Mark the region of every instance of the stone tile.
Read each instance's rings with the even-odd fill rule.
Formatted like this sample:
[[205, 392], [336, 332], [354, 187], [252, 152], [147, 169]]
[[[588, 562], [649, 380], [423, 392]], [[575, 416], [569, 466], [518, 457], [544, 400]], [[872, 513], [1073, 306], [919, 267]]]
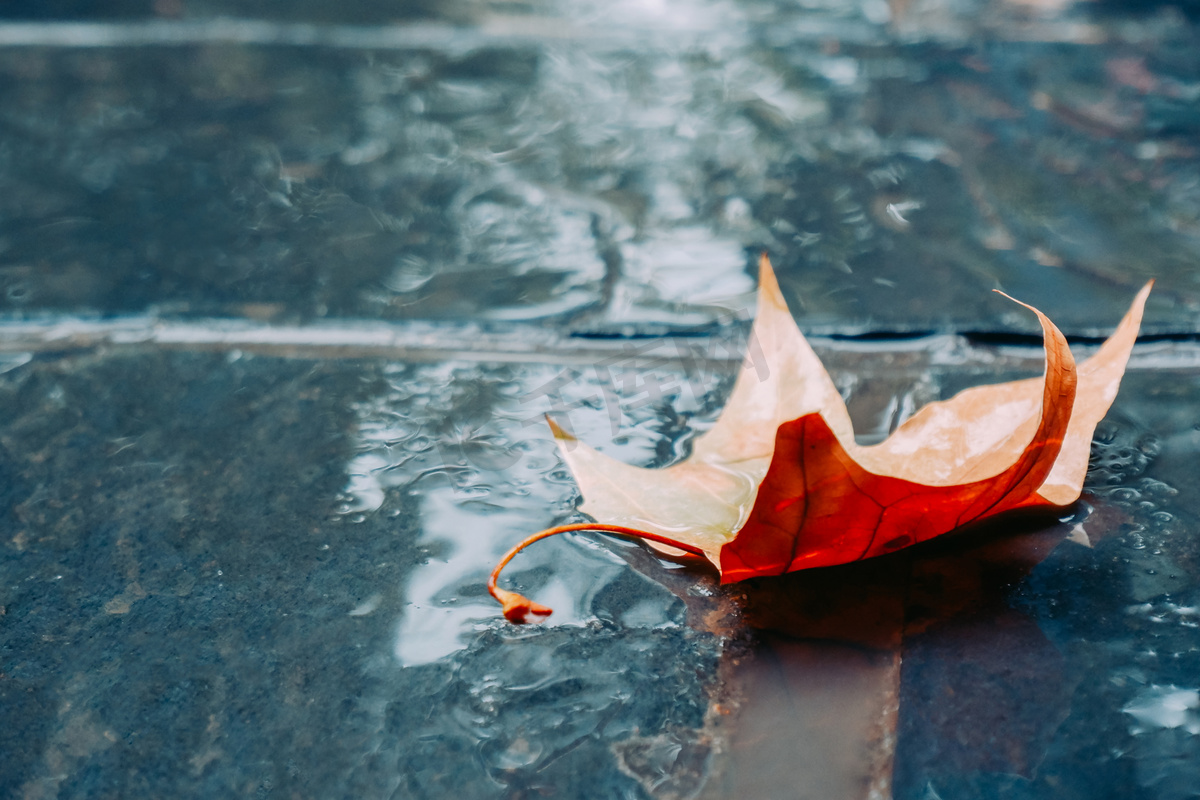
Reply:
[[1038, 304], [1073, 335], [1100, 336], [1146, 278], [1159, 279], [1145, 330], [1163, 334], [1196, 333], [1197, 132], [1187, 99], [1198, 78], [1194, 25], [1164, 12], [1135, 20], [1062, 11], [1063, 19], [1095, 34], [1076, 43], [1060, 28], [1024, 28], [1001, 13], [961, 30], [975, 5], [948, 6], [939, 28], [921, 3], [892, 26], [828, 9], [801, 12], [772, 4], [696, 5], [687, 19], [632, 11], [622, 26], [596, 24], [592, 5], [564, 2], [530, 14], [449, 27], [337, 28], [269, 21], [250, 29], [197, 17], [160, 27], [127, 29], [164, 47], [52, 47], [54, 26], [5, 29], [27, 45], [0, 49], [0, 104], [5, 128], [0, 173], [10, 190], [0, 205], [0, 307], [7, 313], [143, 312], [295, 321], [323, 317], [552, 319], [584, 332], [707, 323], [745, 304], [758, 251], [771, 251], [793, 306], [809, 332], [874, 333], [944, 330], [1031, 333], [1029, 321], [989, 292], [996, 286]]
[[[4, 7], [0, 16], [0, 456], [0, 796], [613, 797], [1188, 798], [1200, 763], [1200, 548], [1195, 470], [1200, 369], [1197, 351], [1197, 31], [1193, 4], [948, 2], [820, 2], [260, 3], [184, 0], [82, 4], [65, 1]], [[1165, 340], [1138, 345], [1117, 404], [1097, 431], [1084, 499], [1060, 516], [1008, 519], [870, 562], [721, 587], [709, 572], [662, 561], [638, 546], [584, 534], [541, 544], [518, 557], [504, 581], [557, 608], [548, 625], [518, 629], [502, 621], [484, 586], [495, 559], [527, 533], [573, 517], [576, 495], [541, 419], [547, 411], [603, 452], [649, 467], [675, 463], [719, 414], [742, 350], [758, 252], [773, 255], [785, 294], [847, 399], [861, 442], [879, 441], [919, 406], [972, 385], [1037, 374], [1041, 354], [1023, 345], [1033, 319], [988, 290], [998, 287], [1038, 305], [1078, 339], [1107, 334], [1144, 280], [1158, 279], [1144, 330]]]
[[[809, 787], [814, 798], [848, 785], [916, 798], [1006, 791], [1086, 798], [1105, 785], [1127, 796], [1180, 796], [1199, 741], [1189, 733], [1200, 552], [1189, 488], [1192, 441], [1177, 432], [1196, 402], [1197, 360], [1187, 346], [1160, 346], [1137, 354], [1118, 403], [1098, 434], [1086, 496], [1063, 520], [1010, 521], [872, 562], [719, 588], [711, 575], [666, 564], [637, 547], [585, 536], [539, 546], [521, 557], [505, 580], [558, 608], [550, 626], [516, 629], [503, 622], [482, 584], [495, 558], [518, 537], [573, 513], [574, 487], [557, 460], [539, 414], [558, 405], [582, 438], [628, 461], [659, 466], [683, 456], [693, 435], [716, 418], [732, 373], [728, 364], [691, 392], [682, 359], [656, 367], [676, 387], [650, 403], [645, 384], [602, 383], [601, 373], [539, 362], [493, 366], [481, 361], [316, 360], [139, 346], [16, 359], [0, 377], [4, 488], [10, 523], [0, 550], [0, 686], [6, 795], [93, 796], [109, 791], [178, 794], [229, 792], [487, 797], [553, 790], [573, 798], [727, 796], [729, 787]], [[898, 397], [914, 392], [912, 406], [979, 381], [1005, 379], [1037, 370], [1037, 352], [1015, 349], [878, 348], [821, 348], [867, 437], [893, 424]], [[810, 763], [825, 768], [799, 784], [790, 767]], [[558, 380], [558, 400], [543, 389]]]

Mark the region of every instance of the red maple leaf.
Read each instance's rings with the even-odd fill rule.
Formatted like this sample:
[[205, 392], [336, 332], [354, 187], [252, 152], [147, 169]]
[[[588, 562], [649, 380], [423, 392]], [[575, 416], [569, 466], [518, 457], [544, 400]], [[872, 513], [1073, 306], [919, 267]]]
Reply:
[[795, 325], [765, 255], [761, 258], [758, 309], [750, 340], [760, 349], [753, 361], [749, 356], [719, 421], [697, 440], [691, 457], [665, 469], [641, 469], [604, 456], [550, 422], [561, 451], [583, 494], [581, 510], [598, 521], [549, 529], [526, 539], [507, 553], [492, 574], [488, 587], [514, 623], [544, 618], [551, 610], [495, 586], [500, 571], [517, 552], [538, 539], [569, 531], [590, 530], [640, 538], [670, 554], [688, 553], [707, 558], [719, 571], [722, 583], [850, 562], [880, 555], [939, 536], [963, 525], [1017, 508], [1069, 505], [1080, 496], [1094, 429], [1116, 396], [1139, 326], [1151, 283], [1141, 290], [1114, 335], [1091, 357], [1077, 367], [1064, 337], [1045, 315], [1028, 305], [1041, 321], [1047, 354], [1044, 377], [967, 389], [949, 400], [926, 405], [879, 445], [857, 445], [847, 408], [825, 369]]

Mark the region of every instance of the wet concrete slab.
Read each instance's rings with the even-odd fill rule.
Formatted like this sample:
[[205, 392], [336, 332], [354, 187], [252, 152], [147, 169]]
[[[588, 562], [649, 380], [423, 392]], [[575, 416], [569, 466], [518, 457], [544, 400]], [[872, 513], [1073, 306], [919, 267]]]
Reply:
[[365, 24], [348, 4], [340, 26], [306, 6], [240, 26], [222, 6], [194, 4], [125, 22], [65, 14], [82, 28], [18, 19], [0, 24], [0, 177], [10, 189], [0, 203], [0, 307], [6, 314], [146, 312], [293, 321], [325, 317], [549, 320], [583, 332], [710, 322], [753, 290], [751, 264], [763, 248], [773, 253], [786, 292], [810, 331], [852, 333], [955, 331], [1033, 333], [1028, 321], [989, 296], [996, 287], [1039, 304], [1072, 335], [1096, 335], [1147, 278], [1159, 279], [1145, 330], [1161, 334], [1197, 333], [1197, 136], [1192, 96], [1200, 78], [1195, 24], [1168, 6], [1124, 16], [1084, 2], [1033, 14], [1021, 4], [898, 4], [873, 12], [767, 3], [626, 4], [606, 15], [589, 3], [562, 1], [534, 11], [467, 3], [452, 14], [401, 4], [386, 26]]
[[[864, 564], [718, 587], [711, 573], [662, 561], [638, 547], [584, 535], [530, 549], [507, 580], [558, 610], [548, 625], [517, 629], [503, 621], [482, 585], [496, 557], [526, 533], [574, 515], [575, 491], [540, 417], [556, 405], [584, 440], [634, 463], [663, 465], [684, 456], [690, 440], [717, 416], [735, 367], [715, 365], [702, 384], [680, 361], [655, 367], [677, 387], [651, 402], [649, 384], [612, 383], [606, 394], [595, 371], [542, 363], [299, 358], [135, 346], [11, 358], [0, 380], [6, 529], [0, 561], [4, 792], [29, 797], [224, 793], [390, 796], [763, 797], [1186, 797], [1193, 778], [1200, 554], [1190, 468], [1198, 442], [1179, 425], [1194, 416], [1200, 359], [1187, 346], [1151, 346], [1138, 352], [1114, 411], [1098, 433], [1086, 497], [1064, 517], [1009, 521]], [[866, 436], [906, 391], [935, 399], [970, 382], [1018, 377], [1037, 370], [1036, 350], [993, 348], [868, 348], [825, 343], [821, 350]], [[538, 390], [558, 379], [559, 399]]]
[[[60, 2], [0, 8], [0, 652], [0, 797], [168, 796], [942, 799], [993, 797], [1185, 800], [1200, 786], [1200, 554], [1198, 282], [1200, 34], [1194, 4], [939, 2], [390, 3]], [[1061, 515], [1007, 519], [870, 562], [721, 587], [711, 573], [599, 535], [563, 536], [522, 553], [504, 580], [557, 610], [547, 625], [519, 629], [503, 621], [484, 584], [497, 557], [529, 532], [578, 518], [576, 491], [543, 421], [546, 412], [603, 452], [646, 467], [676, 463], [720, 413], [746, 344], [759, 251], [771, 252], [787, 299], [846, 399], [862, 443], [879, 441], [921, 405], [972, 386], [1038, 374], [1032, 317], [990, 291], [999, 287], [1046, 310], [1084, 352], [1113, 326], [1145, 279], [1158, 279], [1120, 397], [1096, 433], [1084, 498]]]

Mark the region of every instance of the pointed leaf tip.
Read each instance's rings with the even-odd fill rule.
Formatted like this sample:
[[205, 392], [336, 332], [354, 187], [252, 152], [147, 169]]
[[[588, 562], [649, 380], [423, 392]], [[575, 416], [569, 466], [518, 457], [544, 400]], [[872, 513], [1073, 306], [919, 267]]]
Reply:
[[768, 255], [765, 251], [760, 254], [759, 263], [759, 293], [760, 303], [767, 301], [781, 308], [786, 309], [786, 302], [779, 287], [776, 276]]
[[562, 441], [576, 441], [576, 437], [572, 434], [563, 428], [547, 413], [545, 417], [555, 439]]

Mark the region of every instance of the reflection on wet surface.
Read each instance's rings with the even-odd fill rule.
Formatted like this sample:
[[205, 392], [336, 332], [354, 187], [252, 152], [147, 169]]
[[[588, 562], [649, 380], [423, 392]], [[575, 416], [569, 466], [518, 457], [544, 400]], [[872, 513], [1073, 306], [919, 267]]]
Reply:
[[[1037, 302], [1069, 332], [1097, 335], [1102, 308], [1116, 311], [1148, 276], [1160, 279], [1145, 330], [1194, 333], [1197, 202], [1194, 28], [1168, 6], [1132, 18], [1104, 14], [1094, 4], [952, 3], [624, 3], [619, 8], [562, 0], [531, 14], [465, 2], [454, 13], [408, 4], [389, 28], [328, 28], [298, 7], [281, 12], [292, 19], [238, 26], [207, 6], [147, 29], [95, 22], [66, 37], [54, 24], [0, 23], [0, 113], [5, 139], [0, 171], [11, 190], [0, 223], [0, 301], [9, 312], [158, 310], [170, 315], [233, 315], [278, 321], [322, 317], [553, 319], [581, 330], [611, 330], [615, 324], [703, 323], [753, 287], [741, 272], [749, 252], [768, 248], [809, 331], [864, 332], [958, 329], [1032, 332], [1028, 322], [987, 295], [995, 286]], [[143, 31], [138, 46], [120, 47], [120, 31]]]
[[[22, 726], [4, 744], [22, 765], [6, 773], [9, 788], [31, 796], [94, 794], [96, 781], [147, 782], [174, 793], [253, 786], [417, 797], [523, 795], [688, 797], [777, 796], [782, 786], [802, 797], [967, 797], [1014, 790], [1030, 796], [1099, 796], [1115, 785], [1127, 796], [1187, 797], [1194, 751], [1198, 548], [1185, 496], [1189, 475], [1161, 471], [1162, 437], [1135, 420], [1169, 412], [1154, 392], [1162, 374], [1136, 369], [1097, 441], [1085, 500], [1067, 517], [1008, 520], [915, 550], [855, 565], [719, 587], [710, 573], [661, 561], [639, 547], [582, 535], [534, 548], [514, 565], [513, 586], [559, 608], [549, 625], [518, 629], [502, 621], [483, 584], [498, 553], [532, 529], [571, 517], [575, 493], [538, 415], [551, 400], [534, 392], [558, 374], [577, 434], [628, 461], [662, 465], [684, 456], [692, 436], [716, 419], [732, 370], [695, 405], [684, 391], [646, 405], [644, 388], [614, 394], [621, 425], [614, 438], [595, 375], [539, 365], [407, 364], [380, 361], [320, 362], [141, 350], [109, 355], [39, 356], [0, 375], [5, 414], [6, 490], [14, 524], [4, 544], [5, 708]], [[871, 418], [916, 384], [938, 397], [960, 382], [961, 366], [922, 368], [909, 347], [890, 354], [843, 349], [826, 355], [837, 382], [882, 365], [850, 394], [851, 407]], [[163, 748], [190, 767], [168, 780], [148, 777]], [[1037, 363], [992, 353], [992, 373], [1006, 378]], [[1194, 370], [1175, 370], [1173, 392], [1197, 384]]]
[[[764, 1], [296, 3], [7, 3], [0, 15], [0, 512], [0, 797], [163, 796], [701, 798], [1189, 798], [1200, 784], [1200, 518], [1196, 256], [1200, 216], [1200, 74], [1194, 4]], [[1041, 354], [1022, 345], [1031, 321], [989, 291], [997, 287], [1038, 305], [1077, 338], [1107, 334], [1146, 277], [1158, 278], [1144, 330], [1175, 341], [1139, 344], [1113, 412], [1097, 431], [1084, 499], [1061, 515], [1010, 519], [871, 562], [720, 587], [712, 574], [597, 535], [561, 536], [522, 553], [505, 580], [558, 611], [544, 627], [508, 626], [484, 589], [494, 559], [529, 532], [575, 518], [576, 489], [555, 452], [544, 413], [607, 454], [647, 467], [676, 463], [719, 414], [744, 349], [757, 251], [769, 249], [802, 328], [833, 336], [816, 342], [866, 444], [881, 439], [923, 404], [970, 386], [1036, 374]]]

